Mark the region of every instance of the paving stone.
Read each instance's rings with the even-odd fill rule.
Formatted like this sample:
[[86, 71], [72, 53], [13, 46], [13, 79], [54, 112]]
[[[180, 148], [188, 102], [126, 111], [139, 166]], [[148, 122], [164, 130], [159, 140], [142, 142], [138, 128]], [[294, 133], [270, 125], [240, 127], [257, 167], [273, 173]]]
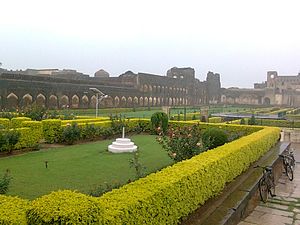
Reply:
[[300, 220], [296, 220], [293, 225], [300, 225]]
[[251, 223], [244, 221], [240, 221], [242, 222], [238, 223], [238, 225], [253, 225], [253, 223]]
[[293, 212], [298, 213], [300, 213], [300, 209], [299, 208], [295, 208], [294, 207]]
[[293, 217], [294, 213], [293, 215], [293, 212], [289, 212], [277, 209], [268, 208], [268, 207], [257, 206], [255, 209], [255, 211], [259, 211], [274, 215], [278, 215], [288, 217]]
[[285, 205], [278, 204], [274, 203], [268, 203], [267, 202], [266, 207], [279, 209], [284, 210], [288, 210], [289, 206]]
[[243, 221], [247, 222], [252, 223], [260, 225], [281, 225], [292, 224], [293, 222], [293, 218], [288, 217], [279, 215], [272, 214], [266, 213], [260, 217], [257, 217], [251, 216], [251, 214]]
[[284, 201], [293, 202], [297, 202], [299, 201], [295, 198], [290, 197], [288, 198], [283, 198]]

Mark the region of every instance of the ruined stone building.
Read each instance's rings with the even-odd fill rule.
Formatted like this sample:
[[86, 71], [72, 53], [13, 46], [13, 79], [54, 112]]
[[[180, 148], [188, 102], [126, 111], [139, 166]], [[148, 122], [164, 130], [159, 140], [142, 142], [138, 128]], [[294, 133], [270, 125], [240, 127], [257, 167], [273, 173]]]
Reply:
[[259, 83], [254, 84], [254, 89], [248, 89], [230, 88], [221, 90], [221, 103], [232, 104], [247, 104], [260, 105], [258, 104], [281, 106], [289, 106], [300, 107], [300, 73], [297, 74], [299, 75], [279, 76], [276, 71], [267, 71], [267, 79], [265, 82]]
[[95, 107], [96, 101], [96, 97], [95, 93], [91, 92], [89, 88], [97, 88], [109, 96], [100, 102], [100, 107], [124, 107], [181, 106], [196, 105], [220, 102], [220, 93], [221, 87], [219, 74], [208, 73], [206, 81], [200, 81], [195, 78], [195, 72], [193, 68], [178, 68], [174, 67], [167, 71], [167, 76], [144, 73], [135, 73], [128, 71], [117, 77], [110, 77], [106, 71], [102, 70], [96, 71], [94, 78], [78, 72], [74, 70], [62, 70], [54, 69], [15, 71], [0, 70], [0, 109], [15, 109], [25, 107], [33, 103], [52, 109], [61, 108], [86, 108]]

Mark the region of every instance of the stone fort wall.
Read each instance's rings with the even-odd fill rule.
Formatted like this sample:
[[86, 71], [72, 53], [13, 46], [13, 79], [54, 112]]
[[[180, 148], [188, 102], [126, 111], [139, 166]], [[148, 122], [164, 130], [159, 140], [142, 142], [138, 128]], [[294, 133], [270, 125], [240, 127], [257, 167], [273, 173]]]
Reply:
[[[63, 71], [53, 70], [43, 70], [41, 74], [35, 70], [17, 71], [8, 71], [4, 70], [0, 71], [0, 109], [16, 109], [25, 107], [33, 103], [43, 106], [50, 109], [71, 108], [88, 108], [95, 107], [96, 101], [96, 95], [89, 89], [94, 87], [100, 90], [109, 96], [100, 102], [100, 107], [136, 107], [141, 106], [145, 107], [160, 106], [183, 106], [205, 104], [212, 100], [216, 102], [220, 102], [220, 75], [210, 72], [207, 81], [202, 82], [195, 78], [195, 73], [193, 68], [178, 68], [174, 67], [167, 72], [167, 76], [143, 73], [135, 73], [128, 71], [118, 77], [109, 77], [102, 71], [100, 72], [106, 76], [90, 77], [72, 70], [68, 70], [64, 77]], [[214, 86], [214, 92], [208, 91]]]

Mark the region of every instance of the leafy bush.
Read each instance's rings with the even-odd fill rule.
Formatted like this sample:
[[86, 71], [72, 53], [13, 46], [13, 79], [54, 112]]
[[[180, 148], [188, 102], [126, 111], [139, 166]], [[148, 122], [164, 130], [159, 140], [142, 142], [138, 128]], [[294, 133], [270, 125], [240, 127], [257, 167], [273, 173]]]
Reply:
[[136, 152], [133, 152], [133, 158], [129, 160], [130, 166], [130, 167], [135, 169], [136, 179], [138, 179], [144, 176], [144, 170], [147, 168], [143, 166], [139, 159], [139, 156], [138, 151], [134, 151]]
[[11, 121], [12, 128], [21, 128], [22, 126], [22, 122], [27, 121], [31, 121], [31, 118], [25, 117], [14, 117], [16, 118], [12, 118]]
[[102, 210], [99, 206], [98, 199], [79, 193], [74, 192], [72, 191], [67, 190], [63, 191], [52, 192], [51, 194], [43, 196], [33, 201], [27, 213], [28, 224], [68, 224], [100, 224], [99, 217], [101, 214]]
[[15, 146], [18, 142], [20, 137], [20, 133], [18, 131], [14, 130], [4, 130], [0, 131], [0, 151], [4, 151], [11, 152], [15, 147]]
[[74, 143], [74, 142], [79, 140], [80, 138], [80, 129], [76, 123], [72, 123], [74, 124], [65, 127], [62, 132], [62, 142], [64, 142], [70, 145]]
[[25, 116], [31, 118], [32, 120], [41, 121], [41, 120], [46, 118], [46, 109], [43, 107], [36, 104], [33, 104], [29, 107], [25, 108], [24, 113]]
[[16, 224], [20, 225], [24, 225], [28, 224], [27, 222], [26, 215], [26, 211], [29, 207], [31, 203], [27, 200], [16, 197], [7, 196], [3, 195], [0, 195], [0, 224], [7, 225], [12, 224], [16, 225]]
[[202, 135], [202, 140], [204, 147], [208, 149], [212, 149], [222, 145], [226, 143], [228, 140], [228, 138], [226, 134], [223, 130], [216, 128], [209, 128], [205, 130]]
[[169, 156], [176, 162], [182, 161], [183, 160], [188, 159], [206, 150], [203, 146], [202, 144], [201, 137], [201, 131], [199, 127], [200, 126], [194, 125], [192, 126], [188, 126], [173, 128], [169, 129], [168, 134], [167, 136], [160, 136], [156, 139], [168, 153]]
[[43, 134], [46, 143], [56, 143], [60, 140], [61, 136], [62, 129], [61, 126], [61, 120], [57, 119], [48, 119], [42, 121], [43, 127]]
[[8, 190], [10, 182], [12, 178], [9, 172], [9, 170], [7, 170], [4, 174], [2, 178], [0, 178], [0, 194], [6, 194], [6, 193]]
[[254, 115], [252, 115], [250, 119], [248, 121], [248, 125], [255, 125], [256, 124], [256, 120]]
[[151, 117], [151, 121], [152, 125], [155, 129], [157, 129], [161, 128], [163, 133], [166, 133], [168, 128], [168, 117], [166, 113], [162, 112], [158, 112], [154, 113]]

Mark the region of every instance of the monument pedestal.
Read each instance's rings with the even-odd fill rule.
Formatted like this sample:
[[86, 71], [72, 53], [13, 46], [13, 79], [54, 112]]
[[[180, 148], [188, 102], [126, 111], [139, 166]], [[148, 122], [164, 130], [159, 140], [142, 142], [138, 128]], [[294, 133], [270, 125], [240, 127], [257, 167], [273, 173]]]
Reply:
[[108, 151], [112, 152], [113, 153], [133, 152], [137, 151], [137, 147], [129, 138], [125, 138], [125, 130], [123, 126], [123, 131], [122, 138], [117, 138], [112, 144], [108, 146]]

